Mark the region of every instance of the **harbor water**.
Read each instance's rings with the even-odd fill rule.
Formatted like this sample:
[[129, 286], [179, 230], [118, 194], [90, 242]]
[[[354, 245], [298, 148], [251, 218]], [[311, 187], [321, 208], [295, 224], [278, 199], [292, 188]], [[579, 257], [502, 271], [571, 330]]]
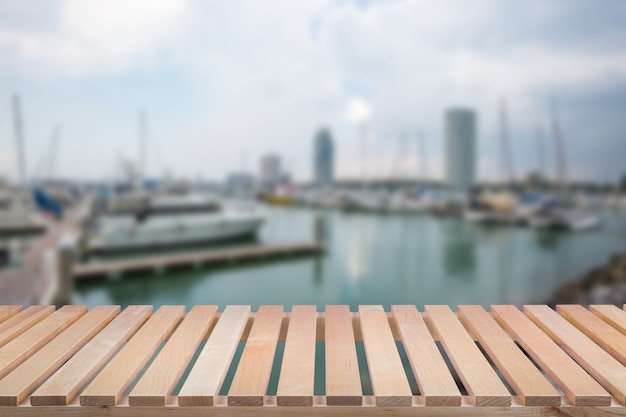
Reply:
[[314, 304], [321, 310], [327, 304], [348, 304], [354, 311], [359, 304], [381, 304], [387, 309], [394, 304], [414, 304], [421, 308], [424, 304], [479, 304], [486, 307], [492, 304], [522, 304], [547, 302], [555, 288], [606, 262], [612, 254], [626, 253], [626, 214], [608, 211], [602, 214], [603, 223], [600, 228], [579, 233], [540, 232], [521, 227], [483, 226], [467, 222], [460, 218], [439, 219], [428, 215], [392, 215], [318, 210], [307, 208], [267, 207], [267, 220], [256, 240], [238, 243], [244, 245], [311, 241], [315, 236], [314, 226], [317, 217], [321, 215], [326, 252], [322, 255], [285, 258], [150, 273], [139, 276], [121, 276], [78, 284], [73, 302], [92, 306], [103, 304], [148, 304], [156, 306], [171, 304], [191, 306], [198, 304], [214, 304], [222, 307], [233, 304], [250, 304], [255, 309], [262, 304], [281, 304], [288, 309], [295, 304]]

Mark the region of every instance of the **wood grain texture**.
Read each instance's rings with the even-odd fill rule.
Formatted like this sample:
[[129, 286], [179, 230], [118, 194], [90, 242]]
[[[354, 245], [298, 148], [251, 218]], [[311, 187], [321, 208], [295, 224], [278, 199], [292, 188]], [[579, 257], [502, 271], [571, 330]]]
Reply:
[[120, 314], [36, 390], [30, 397], [31, 404], [35, 406], [59, 406], [69, 404], [84, 386], [102, 367], [113, 355], [137, 330], [148, 318], [152, 311], [152, 306], [129, 306]]
[[583, 307], [579, 305], [557, 305], [557, 312], [564, 317], [571, 323], [610, 354], [624, 365], [626, 362], [626, 336], [600, 318]]
[[626, 399], [626, 368], [555, 311], [544, 305], [529, 305], [524, 307], [524, 312], [546, 333], [553, 339], [574, 359], [605, 388], [623, 404]]
[[133, 381], [161, 344], [171, 333], [182, 318], [185, 312], [184, 306], [163, 306], [142, 326], [128, 342], [98, 374], [80, 395], [80, 404], [86, 406], [115, 406], [124, 392]]
[[87, 311], [86, 306], [64, 306], [39, 322], [29, 329], [15, 338], [5, 344], [0, 350], [0, 379], [4, 377], [26, 359], [68, 327]]
[[453, 312], [448, 306], [425, 306], [425, 312], [431, 321], [448, 356], [468, 392], [477, 406], [505, 406], [511, 404], [511, 395], [498, 377], [494, 370], [475, 344], [472, 338], [466, 331]]
[[392, 306], [391, 310], [403, 344], [426, 406], [461, 406], [461, 395], [448, 368], [422, 318], [415, 306]]
[[513, 336], [526, 352], [556, 384], [573, 404], [581, 406], [608, 406], [611, 402], [611, 396], [596, 381], [569, 356], [547, 335], [516, 307], [508, 305], [493, 305], [491, 309], [493, 317]]
[[351, 315], [350, 311], [348, 306], [328, 305], [325, 309], [325, 346], [326, 368], [326, 388], [327, 404], [334, 406], [355, 406], [362, 405], [363, 397]]
[[232, 406], [240, 406], [263, 405], [263, 400], [266, 394], [272, 367], [284, 310], [283, 306], [261, 306], [258, 311], [228, 393], [228, 404]]
[[218, 393], [236, 350], [250, 313], [250, 306], [227, 306], [223, 312], [179, 393], [177, 402], [182, 406], [213, 406], [214, 398]]
[[200, 343], [209, 331], [217, 313], [217, 306], [195, 306], [188, 314], [136, 385], [132, 390], [129, 396], [129, 405], [136, 406], [165, 405], [168, 398], [186, 369]]
[[607, 322], [623, 334], [626, 334], [626, 312], [613, 305], [590, 305], [589, 307], [590, 311]]
[[294, 306], [291, 312], [277, 391], [277, 406], [309, 406], [313, 405], [315, 365], [316, 332], [316, 323], [317, 319], [316, 306]]
[[22, 307], [18, 305], [2, 305], [4, 306], [0, 306], [0, 324], [9, 318], [20, 312], [22, 309]]
[[119, 313], [119, 306], [97, 306], [81, 317], [73, 324], [26, 360], [0, 381], [0, 406], [15, 406], [22, 402], [32, 391], [46, 379]]
[[412, 406], [412, 392], [388, 322], [386, 314], [382, 306], [368, 305], [363, 305], [358, 307], [365, 351], [372, 386], [377, 406]]
[[27, 330], [44, 318], [54, 312], [54, 306], [31, 306], [13, 316], [9, 318], [2, 323], [0, 323], [0, 347], [4, 346], [9, 341], [13, 339]]
[[551, 384], [525, 355], [507, 334], [481, 306], [471, 306], [463, 305], [458, 307], [458, 316], [478, 341], [515, 392], [520, 403], [529, 406], [557, 406], [561, 404], [561, 396]]

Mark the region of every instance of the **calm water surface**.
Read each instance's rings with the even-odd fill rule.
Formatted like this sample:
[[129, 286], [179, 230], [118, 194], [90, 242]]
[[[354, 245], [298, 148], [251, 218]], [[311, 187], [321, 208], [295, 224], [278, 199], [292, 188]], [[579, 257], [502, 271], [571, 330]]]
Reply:
[[268, 244], [312, 240], [315, 216], [320, 215], [324, 220], [328, 249], [324, 255], [297, 257], [171, 272], [153, 273], [143, 276], [113, 278], [79, 285], [73, 301], [91, 306], [102, 304], [149, 304], [153, 305], [180, 304], [189, 307], [198, 304], [216, 304], [222, 308], [229, 304], [250, 304], [254, 308], [262, 304], [282, 304], [288, 308], [294, 304], [315, 304], [321, 311], [326, 304], [349, 304], [354, 311], [359, 304], [383, 304], [387, 310], [391, 304], [447, 304], [452, 306], [460, 304], [509, 304], [540, 303], [546, 301], [554, 289], [564, 282], [577, 278], [591, 268], [605, 263], [612, 254], [626, 251], [626, 214], [604, 213], [604, 225], [600, 229], [577, 234], [557, 233], [540, 234], [524, 228], [488, 227], [470, 224], [460, 219], [438, 219], [425, 215], [387, 215], [347, 213], [299, 208], [267, 208], [268, 220], [259, 235], [258, 244]]

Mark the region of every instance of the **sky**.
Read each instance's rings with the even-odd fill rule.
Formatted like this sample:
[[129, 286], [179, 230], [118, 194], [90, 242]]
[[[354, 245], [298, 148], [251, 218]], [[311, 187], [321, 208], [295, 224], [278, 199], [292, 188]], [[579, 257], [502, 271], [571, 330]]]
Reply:
[[[0, 175], [15, 179], [17, 171], [11, 99], [17, 93], [21, 101], [28, 176], [34, 177], [106, 179], [121, 175], [120, 160], [139, 160], [139, 111], [147, 114], [147, 176], [170, 176], [222, 181], [229, 172], [243, 170], [258, 173], [260, 158], [267, 153], [277, 153], [295, 180], [311, 179], [313, 138], [317, 129], [328, 126], [335, 141], [338, 178], [442, 177], [444, 140], [443, 115], [447, 108], [460, 106], [475, 109], [478, 119], [478, 177], [486, 181], [503, 179], [498, 111], [501, 100], [506, 102], [509, 134], [516, 178], [541, 167], [539, 149], [544, 148], [546, 175], [555, 176], [554, 142], [550, 125], [550, 101], [556, 100], [558, 117], [566, 147], [567, 173], [571, 180], [614, 181], [626, 172], [626, 2], [606, 0], [487, 0], [393, 1], [346, 0], [250, 1], [160, 0], [0, 0]], [[54, 155], [52, 133], [58, 125], [60, 134]], [[423, 154], [419, 154], [418, 131], [423, 135]]]

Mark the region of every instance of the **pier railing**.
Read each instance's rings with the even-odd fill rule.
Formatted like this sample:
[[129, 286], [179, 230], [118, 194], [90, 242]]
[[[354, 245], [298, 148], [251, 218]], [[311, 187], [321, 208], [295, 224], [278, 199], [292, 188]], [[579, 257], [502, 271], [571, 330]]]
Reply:
[[131, 306], [121, 311], [117, 306], [65, 306], [57, 310], [49, 306], [0, 306], [0, 416], [102, 415], [129, 416], [331, 415], [492, 416], [511, 415], [536, 416], [570, 415], [591, 416], [626, 415], [626, 311], [613, 306], [560, 305], [556, 311], [544, 305], [525, 306], [523, 311], [513, 306], [492, 306], [489, 312], [479, 306], [459, 306], [456, 312], [446, 306], [426, 306], [422, 313], [413, 306], [392, 306], [390, 311], [369, 304], [352, 313], [347, 306], [328, 306], [321, 313], [313, 306], [295, 306], [287, 313], [282, 306], [262, 306], [254, 313], [249, 306], [227, 306], [221, 313], [217, 306], [196, 306], [187, 312], [183, 306], [164, 306], [154, 311], [151, 306]]

